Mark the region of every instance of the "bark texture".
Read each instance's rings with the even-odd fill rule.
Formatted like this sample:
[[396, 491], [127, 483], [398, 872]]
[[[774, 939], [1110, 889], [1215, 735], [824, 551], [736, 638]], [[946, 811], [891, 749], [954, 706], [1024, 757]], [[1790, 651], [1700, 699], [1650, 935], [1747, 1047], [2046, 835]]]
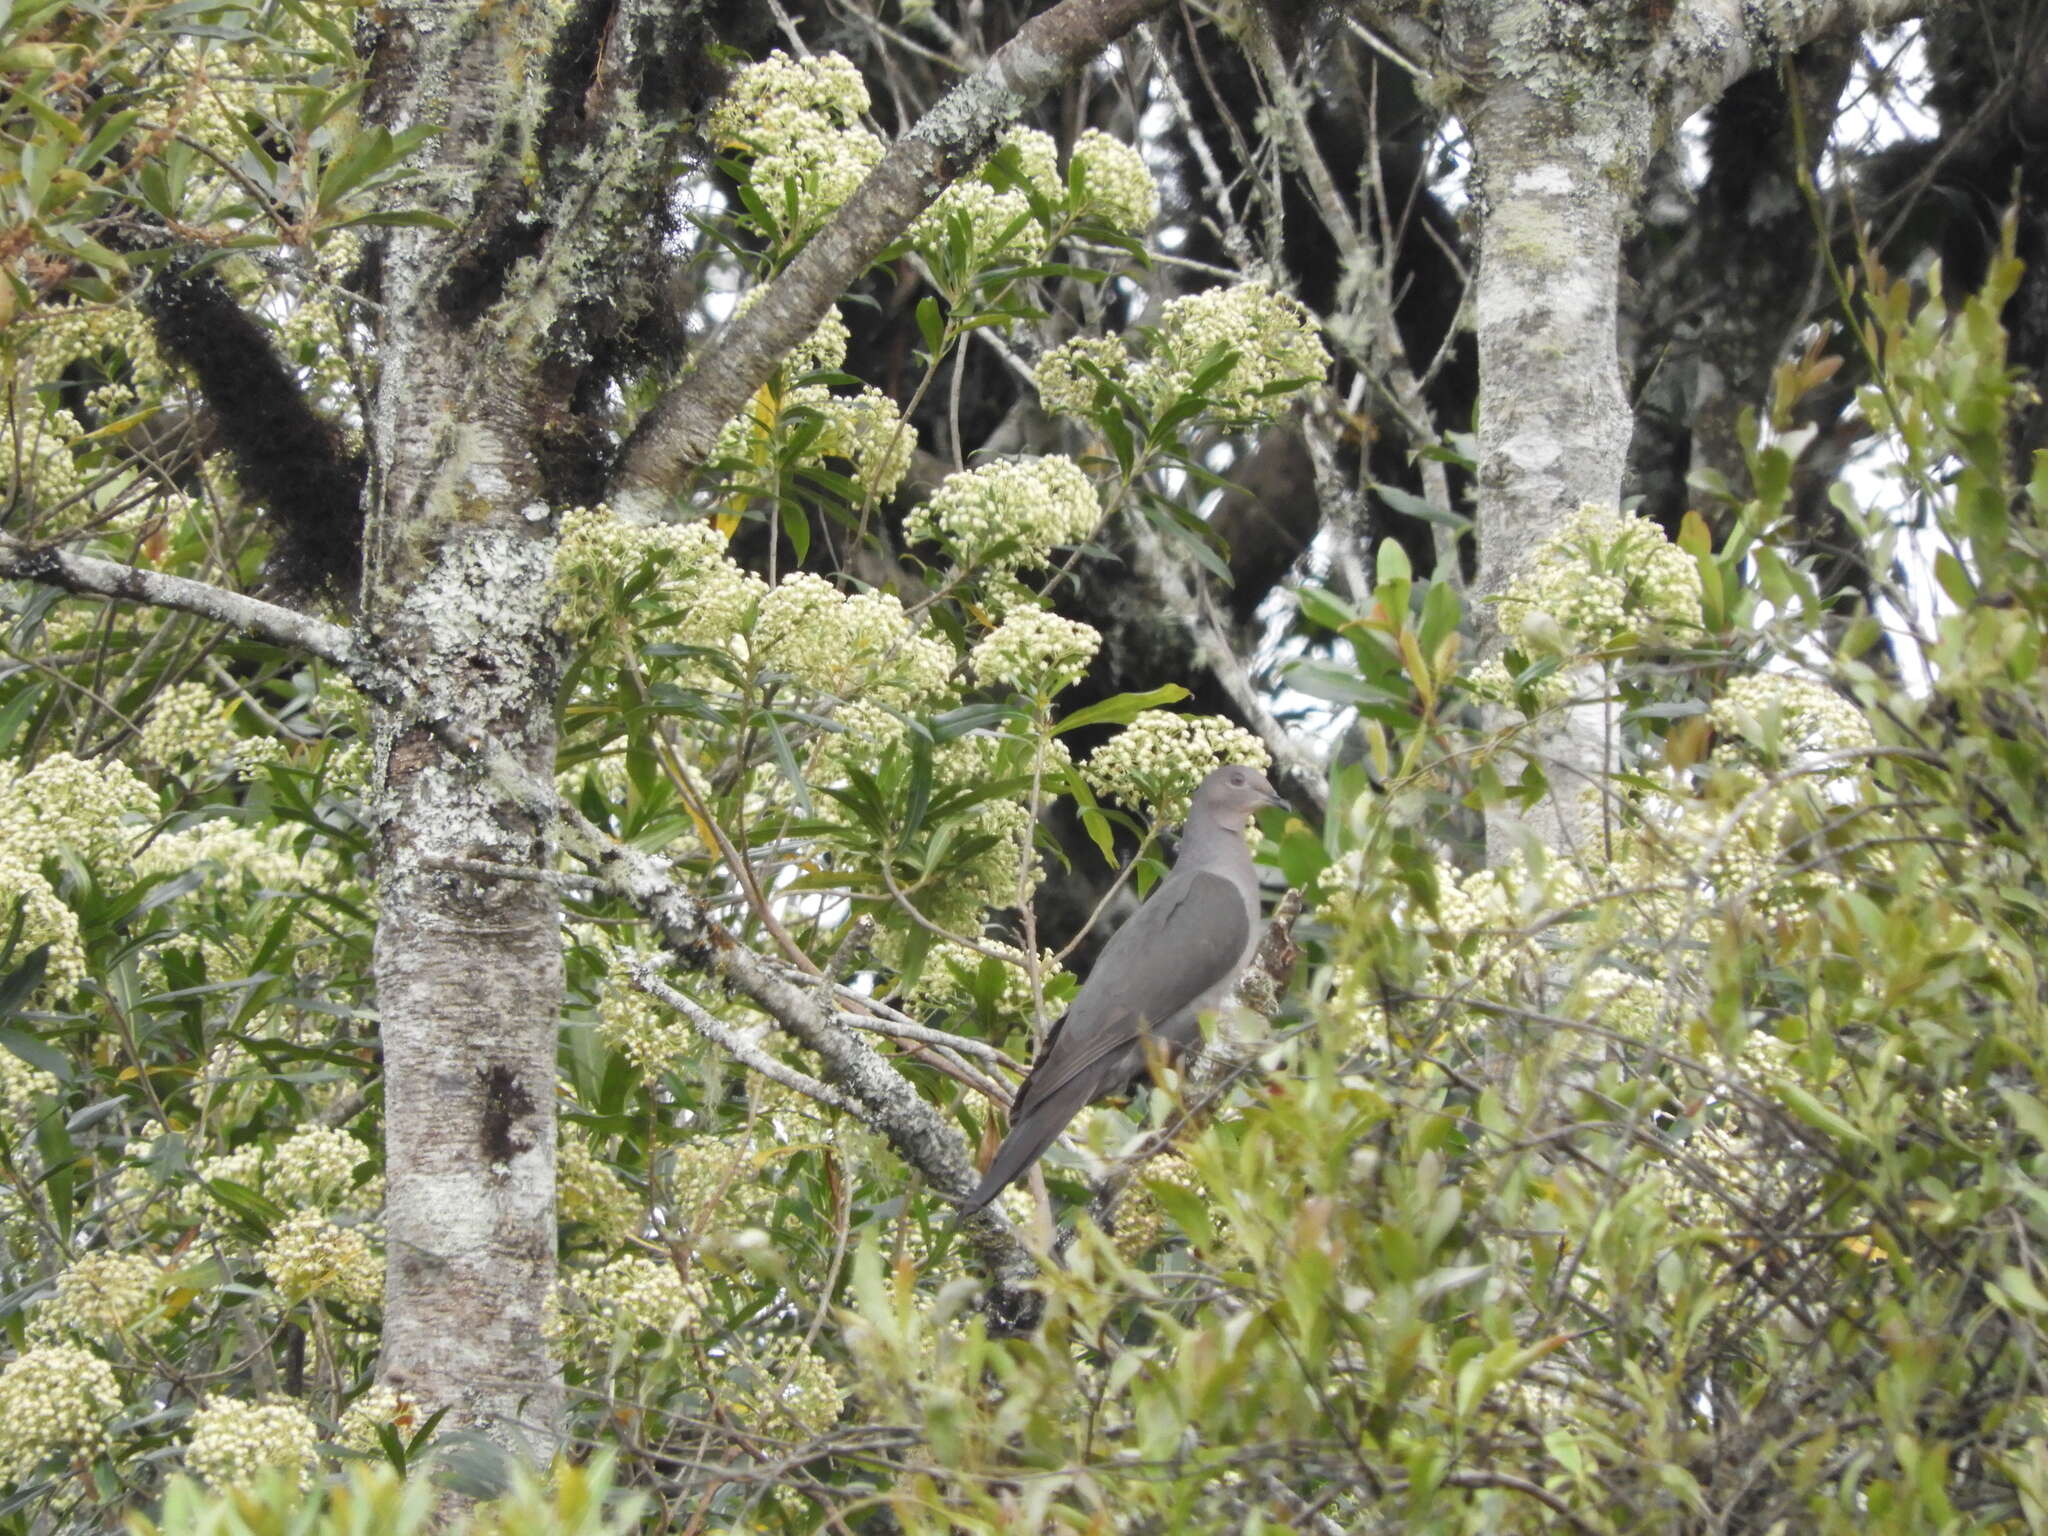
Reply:
[[379, 107], [391, 126], [444, 122], [432, 170], [439, 208], [458, 230], [400, 229], [385, 247], [379, 381], [370, 432], [377, 478], [367, 526], [364, 626], [418, 689], [403, 707], [375, 715], [380, 871], [375, 973], [385, 1066], [388, 1248], [382, 1375], [388, 1383], [546, 1456], [563, 1433], [563, 1391], [543, 1335], [543, 1306], [554, 1272], [555, 1043], [562, 991], [558, 899], [550, 885], [459, 874], [435, 866], [456, 859], [545, 868], [552, 854], [553, 819], [440, 740], [436, 721], [462, 720], [535, 777], [552, 773], [558, 646], [544, 611], [553, 528], [530, 443], [538, 407], [528, 356], [449, 299], [491, 210], [506, 127], [534, 120], [535, 103], [522, 98], [520, 56], [547, 44], [547, 19], [535, 8], [511, 6], [483, 14], [463, 8], [406, 12], [387, 35], [379, 62]]
[[[1646, 105], [1613, 85], [1589, 76], [1573, 100], [1525, 81], [1505, 80], [1486, 94], [1470, 125], [1483, 182], [1476, 312], [1483, 397], [1479, 433], [1480, 537], [1479, 591], [1498, 595], [1528, 564], [1533, 553], [1582, 503], [1618, 504], [1633, 424], [1617, 353], [1616, 312], [1621, 241], [1633, 193], [1649, 151], [1651, 121]], [[1553, 791], [1528, 811], [1497, 809], [1488, 816], [1489, 861], [1499, 863], [1527, 836], [1557, 850], [1577, 850], [1585, 839], [1583, 791], [1601, 784], [1607, 765], [1606, 721], [1596, 676], [1587, 675], [1574, 688], [1575, 700], [1524, 729], [1517, 748], [1541, 769]]]

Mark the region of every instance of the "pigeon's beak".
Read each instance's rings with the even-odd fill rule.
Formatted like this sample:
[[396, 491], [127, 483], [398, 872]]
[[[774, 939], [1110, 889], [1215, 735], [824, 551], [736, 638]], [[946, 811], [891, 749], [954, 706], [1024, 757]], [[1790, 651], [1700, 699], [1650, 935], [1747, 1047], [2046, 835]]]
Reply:
[[1265, 798], [1265, 806], [1278, 808], [1287, 806], [1289, 802], [1283, 796], [1276, 792], [1269, 792]]

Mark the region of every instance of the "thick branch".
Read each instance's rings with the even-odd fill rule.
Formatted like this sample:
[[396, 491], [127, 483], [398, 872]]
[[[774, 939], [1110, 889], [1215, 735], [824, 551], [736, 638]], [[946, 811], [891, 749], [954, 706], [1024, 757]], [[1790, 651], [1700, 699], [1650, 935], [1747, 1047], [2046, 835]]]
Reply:
[[852, 196], [771, 285], [767, 297], [730, 321], [713, 347], [703, 348], [688, 374], [655, 404], [626, 443], [609, 495], [613, 507], [628, 517], [649, 517], [662, 507], [688, 473], [708, 456], [720, 430], [766, 380], [782, 357], [813, 331], [829, 307], [950, 183], [974, 167], [1022, 112], [1078, 71], [1137, 23], [1164, 7], [1165, 0], [1063, 0], [1025, 25], [894, 145]]
[[1821, 38], [1856, 31], [1887, 28], [1942, 8], [1954, 0], [1682, 0], [1654, 48], [1646, 78], [1663, 84], [1671, 93], [1664, 105], [1674, 123], [1720, 97], [1734, 82], [1758, 67]]
[[79, 554], [57, 547], [39, 547], [0, 533], [0, 577], [29, 580], [77, 594], [126, 601], [192, 614], [219, 622], [250, 635], [332, 662], [360, 685], [368, 683], [374, 670], [364, 659], [350, 630], [284, 607], [195, 580]]

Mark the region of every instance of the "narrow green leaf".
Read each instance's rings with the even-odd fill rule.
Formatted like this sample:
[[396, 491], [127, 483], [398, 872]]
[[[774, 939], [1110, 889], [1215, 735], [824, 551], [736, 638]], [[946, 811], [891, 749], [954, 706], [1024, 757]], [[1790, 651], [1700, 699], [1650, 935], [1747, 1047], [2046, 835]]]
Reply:
[[1052, 728], [1055, 736], [1089, 726], [1103, 724], [1128, 724], [1139, 712], [1166, 704], [1178, 702], [1189, 697], [1189, 691], [1179, 684], [1167, 684], [1143, 693], [1123, 693], [1067, 715]]

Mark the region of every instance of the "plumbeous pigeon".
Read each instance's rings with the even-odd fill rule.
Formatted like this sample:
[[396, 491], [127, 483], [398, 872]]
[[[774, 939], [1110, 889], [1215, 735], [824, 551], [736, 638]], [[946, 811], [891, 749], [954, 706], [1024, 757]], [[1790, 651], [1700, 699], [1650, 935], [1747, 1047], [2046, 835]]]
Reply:
[[1193, 797], [1179, 853], [1171, 870], [1136, 912], [1111, 938], [1062, 1019], [1052, 1029], [1010, 1109], [1011, 1129], [978, 1186], [960, 1207], [962, 1216], [979, 1210], [1035, 1162], [1084, 1105], [1129, 1088], [1147, 1075], [1146, 1040], [1168, 1060], [1175, 1060], [1200, 1039], [1199, 1014], [1224, 1002], [1258, 945], [1260, 888], [1243, 832], [1253, 810], [1282, 803], [1263, 774], [1246, 766], [1225, 766], [1207, 775]]

